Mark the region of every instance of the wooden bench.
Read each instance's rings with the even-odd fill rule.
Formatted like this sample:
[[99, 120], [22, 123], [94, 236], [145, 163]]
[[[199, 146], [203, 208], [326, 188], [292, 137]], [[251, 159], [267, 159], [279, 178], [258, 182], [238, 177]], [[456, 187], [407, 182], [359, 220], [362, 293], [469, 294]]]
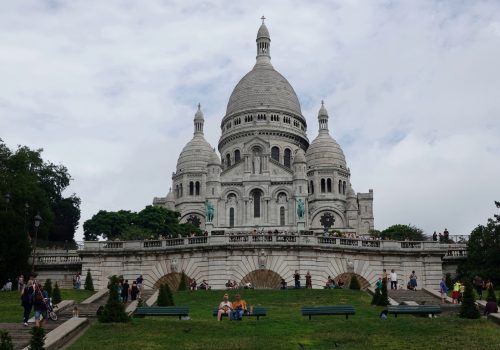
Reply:
[[355, 310], [354, 306], [350, 305], [335, 305], [331, 306], [303, 306], [301, 311], [303, 316], [309, 316], [310, 321], [312, 316], [335, 315], [345, 315], [347, 320], [349, 315], [355, 315]]
[[187, 307], [170, 306], [166, 307], [159, 307], [138, 307], [134, 312], [134, 317], [155, 316], [178, 316], [180, 320], [181, 317], [188, 316], [189, 312], [189, 308]]
[[[254, 311], [250, 314], [247, 309], [244, 314], [244, 317], [256, 317], [258, 321], [260, 317], [268, 316], [267, 315], [267, 309], [263, 307], [254, 307], [253, 310]], [[218, 308], [214, 308], [213, 311], [213, 316], [217, 316], [218, 312]], [[228, 316], [228, 314], [223, 314], [222, 317]]]
[[442, 312], [440, 305], [388, 305], [388, 314], [394, 314], [396, 318], [398, 314], [417, 314], [426, 315], [430, 314], [433, 316]]

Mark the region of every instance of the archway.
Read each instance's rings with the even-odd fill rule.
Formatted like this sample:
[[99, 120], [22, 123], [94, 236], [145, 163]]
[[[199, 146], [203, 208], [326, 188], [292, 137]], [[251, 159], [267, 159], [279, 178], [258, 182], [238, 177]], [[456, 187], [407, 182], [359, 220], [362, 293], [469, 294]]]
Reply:
[[241, 282], [246, 283], [250, 282], [255, 288], [260, 289], [278, 289], [280, 286], [281, 276], [275, 272], [267, 269], [263, 269], [257, 270], [251, 272], [244, 277]]
[[[162, 277], [154, 284], [154, 288], [157, 289], [163, 284], [168, 284], [171, 290], [173, 291], [177, 291], [181, 280], [182, 273], [174, 272], [172, 272], [167, 274]], [[188, 285], [190, 284], [192, 280], [190, 277], [186, 275]]]
[[370, 283], [363, 277], [357, 274], [348, 272], [347, 273], [343, 273], [339, 275], [334, 278], [334, 279], [337, 285], [340, 279], [344, 282], [344, 287], [348, 289], [353, 275], [357, 275], [356, 276], [359, 282], [361, 289], [363, 290], [367, 289], [370, 285]]

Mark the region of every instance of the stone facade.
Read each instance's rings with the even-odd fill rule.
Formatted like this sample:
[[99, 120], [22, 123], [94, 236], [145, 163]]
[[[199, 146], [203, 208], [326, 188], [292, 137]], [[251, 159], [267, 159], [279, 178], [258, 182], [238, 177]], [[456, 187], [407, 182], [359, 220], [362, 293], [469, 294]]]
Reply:
[[321, 218], [327, 213], [335, 219], [332, 228], [345, 232], [365, 234], [374, 227], [373, 206], [373, 191], [355, 194], [350, 182], [350, 170], [347, 166], [344, 154], [340, 146], [330, 135], [328, 127], [329, 116], [322, 102], [318, 115], [319, 134], [310, 145], [307, 135], [307, 122], [301, 111], [299, 100], [292, 86], [271, 64], [269, 31], [263, 22], [258, 32], [256, 65], [238, 83], [230, 96], [226, 112], [221, 123], [221, 136], [217, 147], [223, 161], [203, 136], [204, 116], [199, 105], [194, 120], [194, 137], [183, 149], [178, 159], [176, 170], [172, 175], [172, 187], [167, 196], [154, 198], [153, 203], [181, 213], [181, 222], [192, 221], [208, 231], [217, 230], [233, 231], [268, 230], [290, 231], [313, 230], [322, 230]]

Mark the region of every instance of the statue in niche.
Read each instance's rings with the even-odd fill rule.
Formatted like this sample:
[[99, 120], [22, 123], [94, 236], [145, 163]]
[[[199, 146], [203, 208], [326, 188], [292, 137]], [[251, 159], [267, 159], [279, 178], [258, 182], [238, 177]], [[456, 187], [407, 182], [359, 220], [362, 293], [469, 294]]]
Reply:
[[265, 269], [266, 268], [267, 258], [266, 254], [264, 250], [265, 249], [261, 249], [261, 250], [258, 257], [259, 268], [261, 269]]
[[251, 171], [255, 174], [260, 174], [261, 172], [261, 159], [260, 150], [256, 148], [257, 149], [254, 149], [253, 159], [252, 163], [253, 167], [253, 171]]
[[304, 218], [305, 209], [305, 205], [303, 199], [300, 199], [300, 197], [297, 201], [297, 215], [299, 220], [303, 220]]
[[211, 202], [207, 201], [206, 204], [206, 212], [207, 222], [210, 223], [213, 221], [215, 209], [213, 204]]

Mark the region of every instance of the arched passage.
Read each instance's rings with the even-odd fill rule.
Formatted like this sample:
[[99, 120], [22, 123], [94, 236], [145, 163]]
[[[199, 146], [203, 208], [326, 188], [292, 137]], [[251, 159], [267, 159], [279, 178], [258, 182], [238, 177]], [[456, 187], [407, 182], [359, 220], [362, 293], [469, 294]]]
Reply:
[[260, 289], [277, 289], [280, 287], [281, 277], [278, 273], [267, 269], [259, 269], [261, 270], [256, 270], [249, 273], [242, 279], [242, 283], [246, 283], [250, 282], [255, 288]]
[[[172, 291], [174, 291], [178, 290], [182, 274], [182, 273], [175, 272], [171, 272], [161, 277], [154, 285], [155, 289], [159, 288], [160, 285], [164, 284], [168, 284]], [[192, 279], [188, 276], [186, 276], [188, 285], [191, 283]]]
[[370, 283], [363, 277], [357, 274], [349, 272], [345, 273], [343, 273], [335, 277], [334, 279], [337, 284], [341, 279], [344, 283], [344, 288], [349, 288], [350, 282], [353, 275], [357, 275], [356, 276], [359, 282], [361, 289], [364, 290], [370, 286]]

